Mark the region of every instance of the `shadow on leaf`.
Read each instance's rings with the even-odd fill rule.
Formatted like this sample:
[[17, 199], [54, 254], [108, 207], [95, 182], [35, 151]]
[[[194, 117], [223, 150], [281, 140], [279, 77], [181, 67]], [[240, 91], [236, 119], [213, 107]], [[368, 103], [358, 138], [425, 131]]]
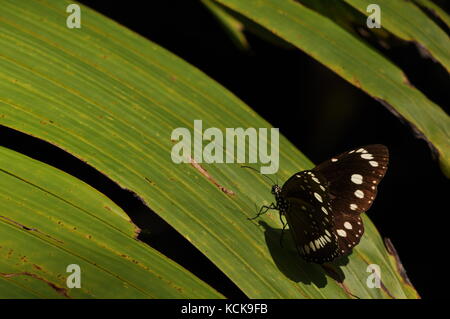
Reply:
[[313, 284], [320, 288], [326, 287], [327, 281], [327, 275], [338, 282], [342, 283], [345, 278], [344, 274], [340, 267], [348, 264], [348, 257], [343, 257], [339, 258], [332, 262], [321, 265], [307, 262], [300, 257], [295, 246], [292, 236], [285, 234], [290, 231], [287, 230], [283, 237], [283, 247], [280, 246], [280, 239], [282, 230], [273, 228], [263, 221], [257, 222], [264, 228], [265, 239], [270, 253], [275, 264], [278, 268], [286, 277], [295, 282], [308, 285]]

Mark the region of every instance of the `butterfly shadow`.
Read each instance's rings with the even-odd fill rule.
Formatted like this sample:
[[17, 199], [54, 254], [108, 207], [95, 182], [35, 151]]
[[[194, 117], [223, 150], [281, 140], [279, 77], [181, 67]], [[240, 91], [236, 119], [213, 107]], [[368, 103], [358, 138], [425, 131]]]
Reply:
[[289, 230], [285, 230], [282, 241], [282, 247], [280, 242], [280, 238], [282, 234], [282, 230], [271, 227], [265, 221], [258, 221], [259, 225], [263, 227], [265, 238], [269, 251], [276, 266], [286, 277], [295, 282], [309, 285], [313, 284], [320, 288], [327, 286], [327, 275], [338, 282], [342, 283], [345, 278], [344, 274], [340, 267], [345, 266], [348, 262], [348, 257], [340, 257], [331, 263], [321, 265], [313, 263], [307, 262], [300, 257], [298, 253], [293, 240], [289, 233]]

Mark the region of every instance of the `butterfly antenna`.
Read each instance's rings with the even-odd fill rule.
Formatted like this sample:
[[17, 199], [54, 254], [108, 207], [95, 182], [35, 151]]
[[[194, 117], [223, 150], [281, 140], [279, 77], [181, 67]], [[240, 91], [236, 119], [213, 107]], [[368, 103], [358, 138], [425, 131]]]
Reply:
[[241, 168], [248, 168], [253, 170], [257, 172], [263, 176], [264, 177], [270, 180], [273, 186], [275, 184], [273, 180], [274, 179], [272, 179], [267, 175], [261, 173], [256, 169], [252, 167], [248, 166], [243, 166], [245, 165], [241, 166]]

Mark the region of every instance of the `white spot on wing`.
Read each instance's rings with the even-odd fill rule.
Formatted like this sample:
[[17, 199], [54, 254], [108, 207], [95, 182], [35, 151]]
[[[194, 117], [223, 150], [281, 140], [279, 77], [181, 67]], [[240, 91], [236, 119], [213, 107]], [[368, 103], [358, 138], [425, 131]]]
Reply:
[[355, 210], [359, 207], [355, 204], [350, 204], [350, 208], [351, 210]]
[[362, 184], [363, 180], [363, 179], [362, 175], [358, 174], [353, 174], [351, 177], [351, 181], [356, 184]]
[[342, 229], [338, 229], [337, 232], [338, 235], [342, 237], [346, 237], [347, 235], [346, 231]]
[[378, 162], [376, 161], [369, 161], [369, 164], [374, 167], [378, 167]]
[[344, 225], [345, 228], [349, 230], [353, 229], [352, 228], [352, 227], [351, 223], [347, 222], [345, 222]]
[[314, 192], [314, 195], [317, 200], [322, 203], [323, 202], [322, 198], [318, 193]]
[[363, 198], [364, 196], [364, 192], [360, 190], [356, 190], [354, 193], [355, 196], [359, 198]]
[[321, 236], [319, 239], [320, 243], [321, 241], [322, 246], [325, 246], [326, 244], [326, 240]]
[[361, 158], [369, 160], [373, 159], [373, 155], [368, 153], [364, 154], [363, 155], [362, 153]]

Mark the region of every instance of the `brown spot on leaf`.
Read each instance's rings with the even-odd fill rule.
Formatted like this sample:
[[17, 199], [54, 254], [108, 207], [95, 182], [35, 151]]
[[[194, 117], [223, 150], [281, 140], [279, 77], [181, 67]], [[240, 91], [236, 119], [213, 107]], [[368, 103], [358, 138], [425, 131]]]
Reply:
[[335, 265], [332, 263], [325, 263], [323, 264], [322, 265], [322, 269], [332, 278], [333, 278], [349, 297], [352, 298], [360, 299], [359, 297], [353, 294], [344, 282], [345, 277], [343, 273], [339, 268], [339, 267]]
[[1, 216], [0, 214], [0, 218], [1, 218], [7, 221], [20, 227], [25, 230], [29, 231], [33, 231], [43, 235], [47, 237], [60, 243], [64, 243], [63, 242], [53, 237], [38, 230], [39, 229], [29, 227], [22, 224], [9, 218], [5, 216]]
[[39, 266], [35, 264], [33, 264], [33, 267], [37, 269], [37, 270], [41, 270], [43, 269]]
[[397, 269], [400, 275], [406, 284], [412, 287], [414, 287], [413, 286], [401, 262], [397, 252], [390, 239], [385, 237], [384, 242], [388, 253], [395, 258], [395, 261]]
[[416, 89], [411, 83], [406, 75], [407, 74], [402, 73], [403, 83], [411, 88]]
[[387, 288], [382, 281], [383, 280], [380, 280], [380, 284], [381, 288], [390, 298], [395, 299], [396, 299], [395, 296], [393, 296]]
[[144, 177], [147, 182], [151, 185], [154, 186], [155, 184], [153, 181], [146, 177]]
[[360, 81], [357, 79], [359, 78], [353, 77], [352, 80], [353, 85], [360, 89], [362, 88]]
[[190, 164], [205, 177], [209, 180], [217, 187], [223, 192], [228, 195], [235, 195], [235, 193], [233, 191], [226, 188], [221, 185], [208, 173], [206, 169], [205, 169], [198, 163], [192, 158], [189, 158]]
[[51, 282], [46, 279], [39, 276], [35, 274], [27, 272], [21, 272], [19, 273], [0, 273], [0, 277], [1, 276], [5, 278], [10, 278], [18, 276], [27, 276], [44, 282], [59, 294], [67, 298], [71, 298], [70, 297], [67, 293], [67, 289], [59, 286]]
[[360, 299], [360, 298], [352, 293], [346, 285], [342, 282], [338, 282], [338, 284], [344, 291], [347, 295], [353, 298]]

